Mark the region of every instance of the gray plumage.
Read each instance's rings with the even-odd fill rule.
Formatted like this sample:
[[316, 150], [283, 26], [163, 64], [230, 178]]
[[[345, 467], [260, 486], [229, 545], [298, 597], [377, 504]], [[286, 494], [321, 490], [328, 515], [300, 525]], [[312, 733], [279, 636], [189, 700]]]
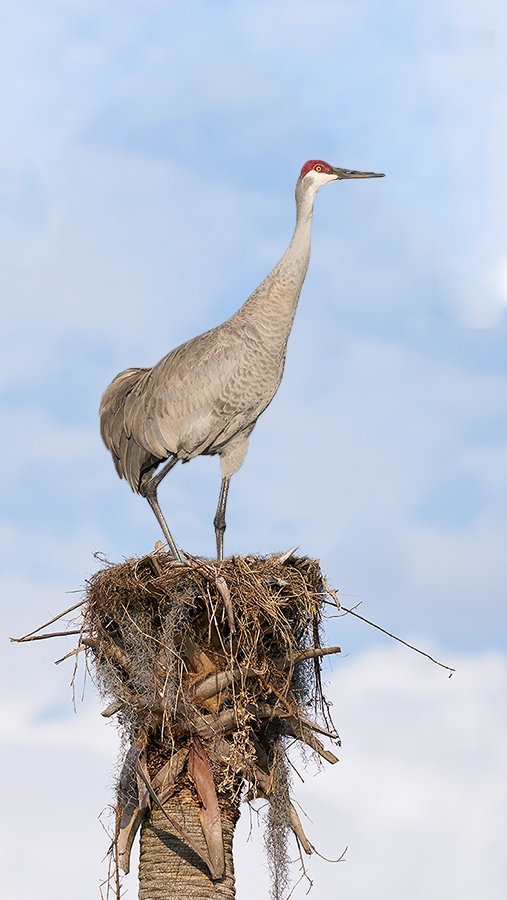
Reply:
[[[214, 523], [218, 558], [222, 559], [226, 501], [230, 479], [243, 462], [253, 427], [276, 393], [283, 374], [287, 343], [310, 258], [310, 237], [314, 198], [320, 186], [331, 181], [352, 178], [383, 177], [379, 174], [334, 168], [322, 161], [312, 160], [304, 165], [296, 187], [297, 220], [293, 237], [282, 259], [239, 310], [224, 323], [178, 347], [151, 368], [132, 368], [121, 372], [103, 393], [100, 409], [101, 436], [112, 455], [118, 475], [128, 481], [132, 490], [146, 497], [152, 507], [173, 554], [179, 554], [157, 500], [157, 490], [161, 480], [178, 460], [187, 461], [199, 455], [220, 455], [222, 477], [220, 496]], [[155, 475], [156, 468], [167, 459], [166, 465]]]

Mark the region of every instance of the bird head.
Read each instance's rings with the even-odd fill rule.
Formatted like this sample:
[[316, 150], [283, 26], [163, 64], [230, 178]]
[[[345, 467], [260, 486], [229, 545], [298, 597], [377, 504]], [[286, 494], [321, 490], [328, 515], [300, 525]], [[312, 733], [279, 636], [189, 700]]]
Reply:
[[302, 168], [299, 180], [313, 186], [315, 190], [324, 184], [337, 180], [380, 177], [384, 177], [384, 173], [365, 172], [334, 167], [330, 165], [322, 160], [311, 160], [306, 162]]

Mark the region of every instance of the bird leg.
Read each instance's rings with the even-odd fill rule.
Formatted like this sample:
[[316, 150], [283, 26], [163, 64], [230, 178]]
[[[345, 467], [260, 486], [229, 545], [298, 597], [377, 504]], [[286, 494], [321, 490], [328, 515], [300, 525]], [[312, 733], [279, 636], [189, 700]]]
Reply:
[[140, 492], [148, 501], [158, 521], [165, 538], [174, 557], [179, 560], [183, 561], [181, 554], [178, 550], [161, 510], [157, 496], [157, 490], [160, 483], [166, 474], [171, 470], [178, 460], [174, 455], [166, 464], [157, 475], [152, 477], [147, 483], [140, 486]]
[[230, 480], [230, 476], [226, 476], [222, 478], [221, 487], [217, 509], [214, 521], [215, 532], [216, 536], [217, 558], [219, 561], [223, 560], [223, 540], [226, 527], [225, 514], [227, 498]]

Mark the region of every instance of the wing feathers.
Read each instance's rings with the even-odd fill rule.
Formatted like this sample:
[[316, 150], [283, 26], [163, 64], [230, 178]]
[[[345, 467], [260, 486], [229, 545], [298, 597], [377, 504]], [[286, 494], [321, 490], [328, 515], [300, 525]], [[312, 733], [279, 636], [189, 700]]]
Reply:
[[[240, 330], [229, 321], [175, 349], [151, 369], [129, 369], [119, 374], [103, 394], [100, 413], [102, 438], [112, 454], [119, 476], [127, 479], [134, 491], [138, 491], [142, 474], [173, 454], [184, 460], [203, 453], [217, 452], [237, 433], [251, 427], [266, 404], [257, 394], [266, 392], [255, 390], [265, 379], [262, 359], [259, 366], [259, 347], [263, 339], [256, 327], [245, 322]], [[280, 379], [273, 384], [272, 397]]]

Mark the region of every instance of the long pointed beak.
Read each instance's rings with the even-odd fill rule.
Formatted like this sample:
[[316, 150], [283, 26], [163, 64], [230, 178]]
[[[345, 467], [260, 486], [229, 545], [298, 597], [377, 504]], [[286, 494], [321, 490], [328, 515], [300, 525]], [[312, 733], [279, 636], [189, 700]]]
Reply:
[[369, 178], [385, 177], [383, 173], [365, 172], [340, 168], [332, 168], [332, 171], [336, 176], [338, 180], [348, 179]]

